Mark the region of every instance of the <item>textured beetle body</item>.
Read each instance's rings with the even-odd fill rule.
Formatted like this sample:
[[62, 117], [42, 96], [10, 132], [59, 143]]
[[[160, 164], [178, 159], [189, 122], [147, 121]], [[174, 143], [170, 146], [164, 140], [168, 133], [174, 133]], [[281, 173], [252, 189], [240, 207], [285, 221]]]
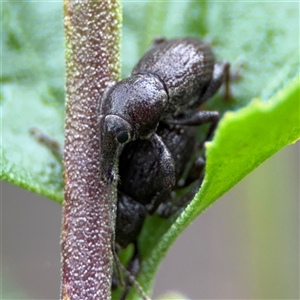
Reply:
[[212, 78], [215, 63], [213, 54], [209, 46], [198, 39], [194, 38], [186, 38], [167, 41], [162, 41], [154, 43], [154, 47], [147, 52], [132, 71], [132, 75], [141, 74], [146, 74], [150, 72], [157, 75], [164, 83], [165, 89], [168, 95], [168, 100], [163, 113], [166, 117], [171, 114], [175, 114], [182, 113], [186, 114], [188, 110], [200, 104], [199, 98], [201, 97], [207, 88]]
[[175, 180], [176, 184], [171, 188], [165, 187], [162, 180], [162, 172], [156, 156], [155, 149], [150, 141], [140, 139], [125, 146], [119, 158], [119, 172], [120, 180], [118, 186], [118, 191], [130, 197], [135, 201], [145, 206], [148, 214], [155, 212], [158, 206], [168, 198], [172, 189], [178, 189], [179, 185], [178, 182], [181, 181], [180, 187], [184, 184], [182, 179], [184, 171], [191, 166], [187, 164], [194, 158], [194, 154], [196, 150], [196, 143], [198, 132], [196, 127], [189, 127], [185, 126], [171, 125], [161, 122], [158, 127], [157, 132], [170, 152], [174, 160], [175, 170]]
[[[119, 172], [120, 180], [118, 186], [118, 204], [116, 228], [116, 241], [123, 249], [130, 243], [135, 241], [140, 231], [135, 229], [143, 224], [139, 221], [149, 214], [153, 214], [161, 203], [171, 200], [171, 190], [175, 190], [184, 186], [184, 181], [183, 174], [191, 167], [188, 163], [195, 159], [194, 154], [197, 149], [197, 128], [184, 126], [170, 125], [161, 122], [158, 128], [157, 133], [162, 139], [168, 148], [174, 160], [176, 183], [172, 188], [166, 188], [163, 183], [161, 169], [156, 157], [156, 154], [150, 141], [140, 139], [125, 146], [119, 158]], [[200, 170], [194, 179], [187, 178], [189, 183], [200, 178]]]
[[162, 180], [165, 187], [172, 187], [175, 183], [175, 169], [172, 155], [161, 139], [155, 132], [160, 119], [169, 124], [176, 124], [192, 126], [196, 126], [206, 123], [211, 123], [211, 127], [208, 133], [207, 138], [211, 135], [218, 121], [218, 112], [198, 112], [197, 107], [213, 95], [224, 81], [228, 70], [229, 64], [225, 62], [220, 64], [215, 63], [210, 47], [196, 38], [171, 39], [170, 41], [157, 40], [152, 48], [146, 53], [133, 70], [131, 77], [120, 81], [106, 91], [100, 110], [101, 142], [102, 146], [101, 163], [101, 170], [102, 180], [109, 183], [118, 178], [116, 161], [122, 145], [137, 139], [148, 139], [155, 147], [158, 161], [163, 174]]

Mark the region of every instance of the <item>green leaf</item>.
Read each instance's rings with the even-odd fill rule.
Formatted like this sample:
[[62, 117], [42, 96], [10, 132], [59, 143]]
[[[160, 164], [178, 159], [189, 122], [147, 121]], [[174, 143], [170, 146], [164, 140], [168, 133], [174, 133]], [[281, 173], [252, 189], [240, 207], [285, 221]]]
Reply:
[[3, 87], [1, 94], [2, 118], [2, 142], [1, 146], [3, 156], [1, 164], [1, 178], [7, 181], [55, 200], [62, 201], [62, 166], [49, 151], [30, 136], [29, 130], [35, 127], [62, 143], [63, 139], [64, 107], [64, 50], [62, 12], [62, 3], [44, 3], [31, 1], [33, 2], [6, 2], [2, 4], [3, 30], [2, 40], [3, 46], [1, 61], [3, 65], [1, 79]]

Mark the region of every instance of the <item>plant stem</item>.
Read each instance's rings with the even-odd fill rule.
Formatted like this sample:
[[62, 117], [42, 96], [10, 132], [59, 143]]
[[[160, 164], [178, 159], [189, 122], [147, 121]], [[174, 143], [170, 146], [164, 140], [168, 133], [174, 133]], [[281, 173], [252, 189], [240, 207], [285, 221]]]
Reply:
[[100, 157], [100, 143], [99, 108], [102, 95], [108, 84], [117, 80], [119, 75], [120, 14], [121, 9], [118, 0], [65, 0], [64, 5], [66, 44], [66, 91], [67, 97], [66, 110], [64, 158], [64, 175], [65, 189], [63, 211], [62, 246], [62, 268], [61, 299], [76, 299], [80, 300], [101, 299], [106, 300], [111, 298], [112, 251], [114, 227], [115, 193], [115, 186], [107, 185], [100, 181], [99, 167]]

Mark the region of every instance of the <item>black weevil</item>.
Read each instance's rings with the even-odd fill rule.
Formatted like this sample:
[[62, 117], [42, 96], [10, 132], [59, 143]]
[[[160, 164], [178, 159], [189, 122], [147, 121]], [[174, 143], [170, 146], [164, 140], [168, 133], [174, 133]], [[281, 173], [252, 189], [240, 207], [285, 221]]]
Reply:
[[121, 146], [126, 143], [140, 139], [147, 139], [152, 143], [157, 154], [157, 159], [163, 174], [162, 180], [165, 187], [171, 187], [175, 184], [174, 161], [169, 151], [155, 131], [160, 120], [170, 124], [178, 124], [192, 126], [200, 125], [206, 123], [212, 123], [208, 135], [209, 137], [218, 122], [218, 112], [212, 111], [197, 111], [198, 107], [215, 93], [228, 76], [229, 65], [227, 62], [215, 63], [213, 54], [209, 46], [196, 38], [181, 38], [169, 40], [159, 39], [155, 40], [153, 47], [144, 55], [134, 68], [130, 77], [122, 80], [107, 89], [103, 98], [100, 110], [101, 142], [102, 147], [101, 160], [101, 175], [103, 180], [109, 183], [118, 178], [116, 162]]
[[[127, 268], [131, 275], [135, 277], [139, 271], [140, 267], [140, 254], [137, 240], [146, 216], [154, 213], [159, 206], [160, 216], [168, 217], [186, 204], [191, 200], [198, 189], [202, 180], [202, 172], [204, 165], [204, 160], [196, 155], [199, 143], [197, 144], [198, 128], [189, 126], [175, 125], [171, 125], [160, 122], [156, 133], [162, 140], [170, 152], [174, 160], [176, 183], [172, 188], [165, 187], [162, 181], [162, 173], [153, 144], [149, 141], [139, 139], [133, 142], [128, 143], [124, 148], [119, 159], [119, 177], [116, 228], [116, 248], [126, 248], [128, 244], [133, 243], [134, 247], [134, 253], [128, 264]], [[174, 198], [175, 194], [170, 192], [186, 187], [197, 180], [196, 186], [188, 193], [174, 203]], [[128, 280], [125, 289], [122, 295], [121, 299], [125, 299], [130, 287]]]
[[[156, 40], [152, 48], [145, 54], [132, 71], [131, 77], [120, 81], [106, 90], [102, 102], [100, 110], [101, 142], [101, 170], [102, 180], [110, 183], [119, 178], [116, 228], [116, 245], [124, 249], [129, 243], [135, 244], [135, 251], [128, 268], [132, 274], [136, 275], [139, 269], [139, 253], [137, 245], [137, 240], [146, 215], [154, 213], [158, 207], [166, 206], [161, 211], [165, 217], [177, 210], [177, 204], [168, 210], [168, 206], [172, 201], [172, 190], [178, 189], [180, 184], [179, 176], [185, 169], [187, 163], [191, 162], [191, 157], [195, 150], [196, 126], [206, 123], [211, 123], [205, 141], [210, 137], [218, 121], [219, 115], [217, 111], [199, 111], [199, 106], [213, 95], [224, 82], [228, 83], [229, 75], [229, 64], [225, 62], [219, 64], [215, 63], [213, 55], [209, 46], [195, 38], [185, 38], [166, 41], [162, 39]], [[185, 186], [201, 177], [199, 164], [195, 163], [186, 181]], [[194, 193], [190, 193], [183, 198], [181, 202], [186, 202], [190, 200]], [[187, 151], [189, 143], [194, 145], [192, 150]], [[128, 285], [122, 298], [124, 300], [128, 289]], [[183, 153], [187, 153], [187, 156], [179, 157]], [[117, 160], [119, 157], [119, 177]]]

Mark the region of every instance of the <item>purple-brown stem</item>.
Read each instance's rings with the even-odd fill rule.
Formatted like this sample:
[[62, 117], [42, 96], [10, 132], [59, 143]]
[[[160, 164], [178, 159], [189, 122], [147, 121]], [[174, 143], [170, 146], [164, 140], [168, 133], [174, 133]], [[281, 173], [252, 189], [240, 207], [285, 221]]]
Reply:
[[120, 5], [118, 0], [65, 0], [64, 7], [66, 43], [66, 91], [67, 95], [65, 133], [64, 164], [65, 195], [63, 209], [62, 248], [62, 276], [61, 299], [82, 300], [98, 299], [107, 300], [111, 298], [112, 250], [112, 234], [114, 230], [114, 216], [115, 196], [114, 187], [100, 182], [99, 166], [100, 158], [100, 146], [99, 107], [102, 95], [107, 85], [118, 79], [119, 71], [120, 14]]

